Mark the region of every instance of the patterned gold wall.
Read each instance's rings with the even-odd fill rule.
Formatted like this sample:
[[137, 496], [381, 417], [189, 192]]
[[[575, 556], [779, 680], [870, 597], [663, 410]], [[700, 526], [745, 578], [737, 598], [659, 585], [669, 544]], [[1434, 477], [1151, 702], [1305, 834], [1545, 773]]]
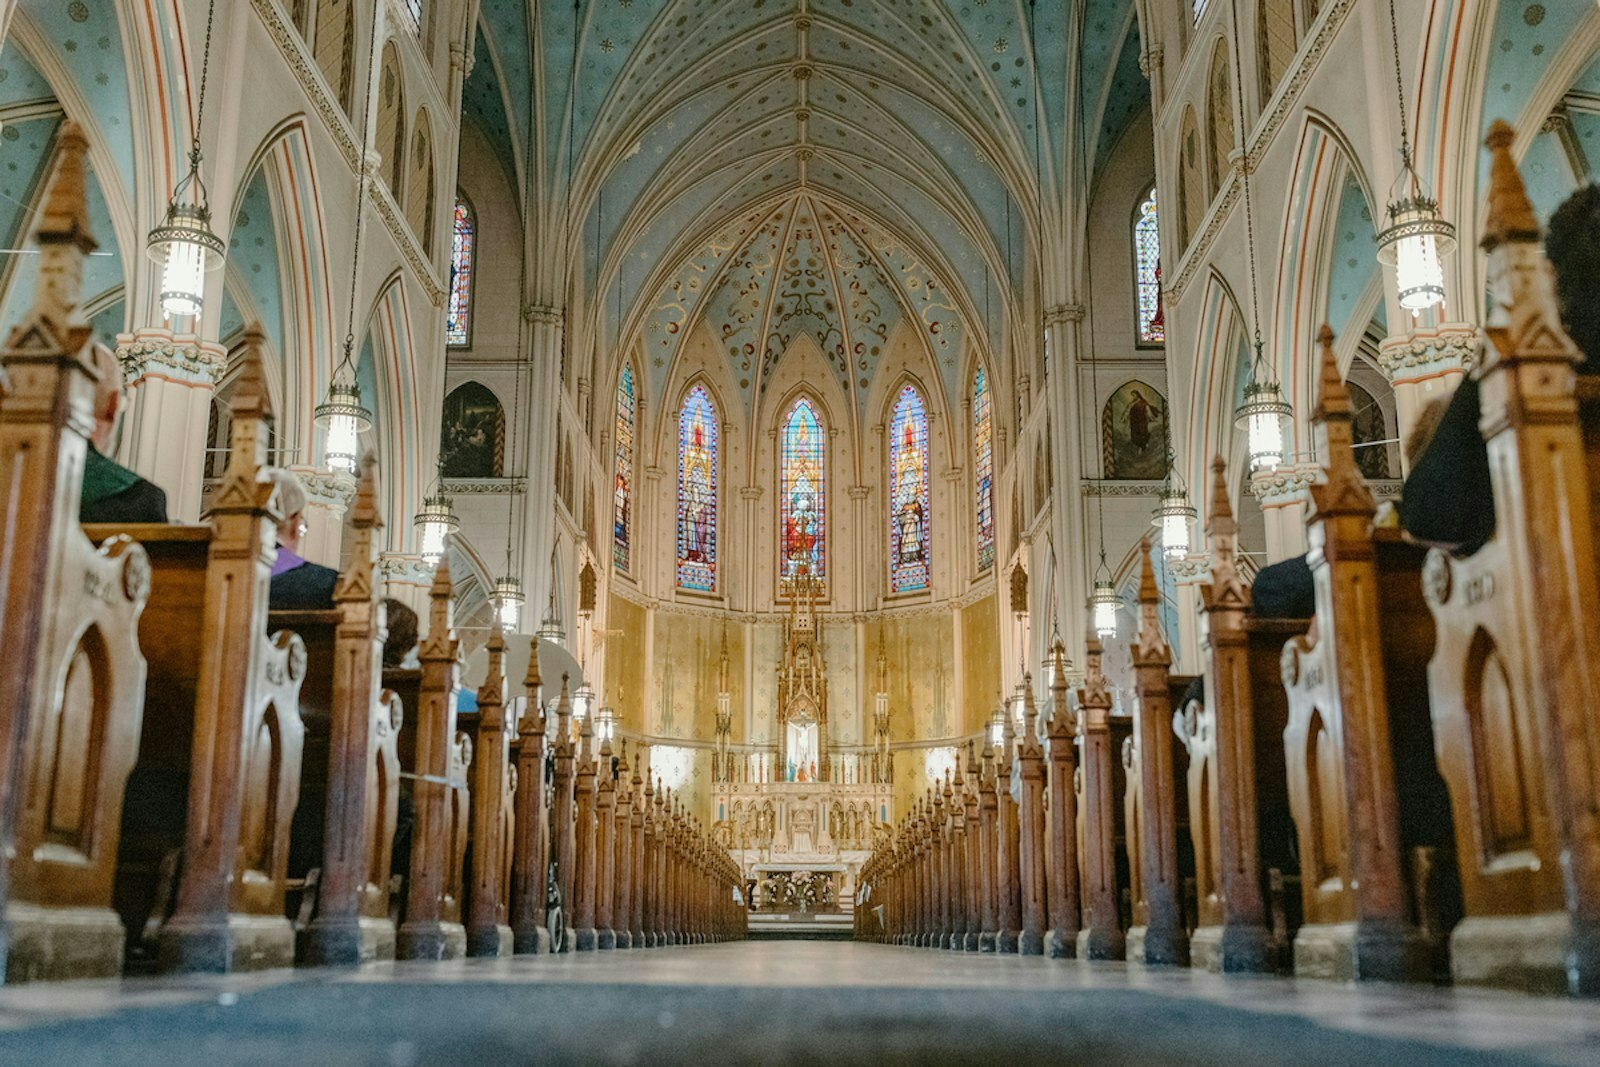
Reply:
[[1001, 688], [1001, 655], [995, 595], [991, 594], [979, 601], [962, 609], [963, 700], [962, 733], [978, 731], [990, 716]]

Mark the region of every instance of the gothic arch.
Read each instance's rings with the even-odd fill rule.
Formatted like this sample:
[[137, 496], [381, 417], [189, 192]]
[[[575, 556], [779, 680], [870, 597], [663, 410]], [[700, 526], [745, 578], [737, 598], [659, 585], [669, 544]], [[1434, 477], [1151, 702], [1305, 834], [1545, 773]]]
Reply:
[[1226, 39], [1218, 37], [1213, 48], [1206, 81], [1207, 131], [1207, 171], [1211, 196], [1215, 197], [1226, 182], [1232, 166], [1229, 156], [1237, 148], [1237, 125], [1240, 118], [1236, 115], [1232, 72]]
[[388, 40], [383, 45], [375, 90], [377, 94], [376, 125], [372, 142], [382, 156], [383, 177], [395, 199], [400, 200], [403, 186], [405, 151], [405, 91], [403, 71], [393, 40]]
[[432, 258], [436, 193], [434, 157], [435, 153], [428, 110], [420, 107], [414, 119], [404, 198], [404, 213], [408, 224], [421, 245], [426, 257]]

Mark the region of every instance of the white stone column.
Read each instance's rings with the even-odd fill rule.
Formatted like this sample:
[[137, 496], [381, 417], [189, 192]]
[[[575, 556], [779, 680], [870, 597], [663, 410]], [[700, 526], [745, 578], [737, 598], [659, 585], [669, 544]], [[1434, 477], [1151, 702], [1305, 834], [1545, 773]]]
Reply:
[[[1378, 362], [1390, 381], [1395, 393], [1398, 430], [1402, 445], [1415, 426], [1420, 411], [1437, 397], [1449, 397], [1474, 362], [1478, 345], [1477, 330], [1465, 325], [1445, 325], [1437, 330], [1386, 339], [1380, 347]], [[1404, 447], [1400, 448], [1402, 473], [1409, 473], [1409, 464]]]
[[199, 520], [203, 485], [205, 449], [213, 391], [226, 368], [227, 352], [221, 345], [154, 327], [118, 336], [117, 350], [128, 395], [117, 458], [167, 492], [169, 520], [193, 523]]
[[380, 555], [379, 569], [384, 582], [383, 595], [400, 601], [417, 612], [420, 618], [426, 618], [430, 604], [429, 593], [434, 574], [434, 567], [422, 560], [420, 556], [408, 553], [386, 552]]
[[[850, 504], [851, 531], [853, 543], [852, 550], [855, 557], [855, 584], [853, 609], [866, 610], [877, 606], [871, 592], [875, 576], [871, 573], [869, 533], [873, 527], [868, 507], [871, 491], [870, 485], [853, 485], [848, 488]], [[881, 423], [878, 429], [881, 437]]]
[[1267, 561], [1272, 563], [1302, 555], [1307, 551], [1306, 522], [1309, 506], [1309, 487], [1319, 476], [1320, 468], [1315, 462], [1257, 472], [1250, 479], [1249, 488], [1259, 501], [1264, 520]]
[[739, 487], [739, 497], [741, 504], [739, 519], [743, 549], [738, 555], [742, 562], [742, 602], [736, 602], [730, 597], [729, 607], [735, 610], [751, 610], [757, 601], [759, 585], [759, 571], [760, 561], [767, 556], [760, 549], [758, 516], [759, 502], [763, 494], [761, 486], [748, 485]]
[[[344, 515], [356, 489], [356, 480], [349, 473], [319, 469], [305, 464], [288, 468], [297, 477], [306, 493], [307, 505], [303, 514], [308, 529], [302, 539], [300, 555], [313, 562], [337, 568], [341, 565]], [[390, 522], [394, 521], [392, 517], [385, 517]]]
[[[1055, 365], [1046, 386], [1049, 395], [1052, 434], [1053, 498], [1050, 520], [1055, 557], [1052, 593], [1056, 599], [1057, 617], [1065, 646], [1072, 650], [1085, 648], [1091, 543], [1086, 533], [1085, 504], [1081, 481], [1083, 463], [1079, 419], [1088, 418], [1097, 426], [1099, 412], [1082, 412], [1082, 397], [1095, 395], [1093, 389], [1085, 390], [1080, 376], [1085, 310], [1082, 304], [1064, 304], [1048, 308], [1045, 318], [1045, 337]], [[1048, 605], [1040, 604], [1033, 609], [1048, 614]]]
[[[555, 469], [556, 427], [562, 385], [559, 378], [564, 321], [562, 309], [553, 306], [529, 304], [522, 309], [523, 326], [528, 334], [527, 410], [538, 415], [529, 419], [522, 475], [527, 479], [528, 491], [524, 494], [522, 524], [525, 610], [540, 618], [549, 602], [552, 578], [551, 560], [555, 539], [557, 473]], [[636, 545], [639, 501], [634, 501]], [[609, 544], [609, 536], [602, 543]]]
[[1175, 560], [1169, 560], [1167, 566], [1177, 582], [1176, 610], [1178, 625], [1178, 646], [1172, 667], [1173, 673], [1194, 675], [1202, 673], [1204, 661], [1202, 646], [1204, 641], [1201, 586], [1212, 581], [1209, 560], [1204, 554], [1194, 554]]

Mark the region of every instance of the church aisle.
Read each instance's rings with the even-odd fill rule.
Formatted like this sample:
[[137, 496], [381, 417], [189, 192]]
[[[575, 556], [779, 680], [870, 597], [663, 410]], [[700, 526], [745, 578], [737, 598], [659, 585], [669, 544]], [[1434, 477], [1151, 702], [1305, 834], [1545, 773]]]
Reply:
[[333, 1065], [584, 1063], [665, 1065], [719, 1063], [1049, 1063], [1226, 1065], [1275, 1064], [1586, 1064], [1600, 1045], [1600, 1013], [1586, 1003], [1505, 994], [1202, 975], [1015, 957], [966, 956], [854, 943], [748, 942], [691, 948], [427, 964], [374, 964], [356, 971], [308, 970], [248, 976], [33, 985], [0, 989], [0, 1064]]

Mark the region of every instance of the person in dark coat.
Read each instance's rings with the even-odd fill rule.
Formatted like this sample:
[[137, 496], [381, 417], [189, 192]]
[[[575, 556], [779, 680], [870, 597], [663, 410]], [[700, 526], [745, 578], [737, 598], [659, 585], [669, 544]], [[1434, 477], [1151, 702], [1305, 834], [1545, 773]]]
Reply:
[[114, 353], [105, 345], [97, 342], [92, 345], [92, 355], [99, 376], [94, 395], [95, 426], [89, 441], [80, 496], [79, 521], [85, 523], [166, 523], [168, 519], [165, 491], [109, 458], [124, 397], [122, 369]]
[[307, 528], [303, 513], [308, 502], [303, 488], [294, 473], [273, 467], [268, 473], [278, 487], [280, 502], [285, 515], [277, 530], [277, 557], [272, 568], [269, 592], [269, 609], [274, 610], [319, 610], [332, 608], [334, 588], [339, 577], [338, 570], [307, 561], [297, 553]]
[[[1415, 540], [1465, 556], [1473, 555], [1492, 535], [1496, 526], [1486, 443], [1480, 429], [1480, 393], [1477, 378], [1468, 374], [1453, 394], [1428, 449], [1413, 465], [1403, 486], [1399, 509], [1403, 525]], [[1590, 184], [1572, 196], [1551, 217], [1546, 240], [1546, 254], [1552, 268], [1562, 326], [1580, 351], [1579, 375], [1600, 375], [1600, 257], [1600, 185]]]

